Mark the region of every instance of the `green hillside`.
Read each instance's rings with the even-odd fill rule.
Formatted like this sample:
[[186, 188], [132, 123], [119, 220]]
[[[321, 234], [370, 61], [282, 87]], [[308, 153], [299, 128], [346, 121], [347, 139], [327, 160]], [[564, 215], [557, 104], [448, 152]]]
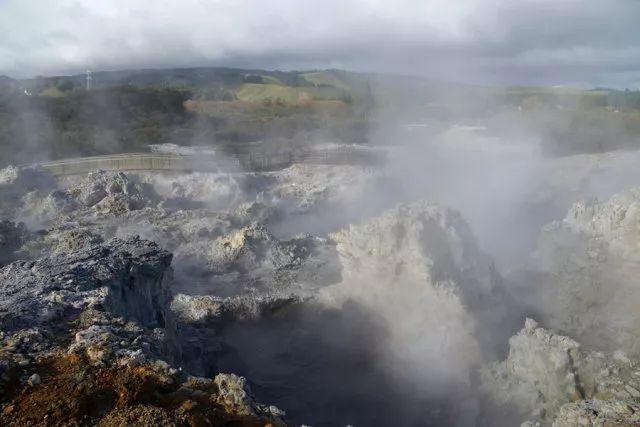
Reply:
[[344, 90], [333, 87], [292, 87], [273, 84], [260, 84], [248, 83], [242, 85], [236, 93], [237, 99], [248, 102], [263, 102], [267, 100], [281, 100], [288, 104], [295, 104], [305, 100], [341, 100], [344, 96]]
[[[41, 156], [55, 158], [79, 154], [92, 155], [145, 149], [149, 143], [208, 144], [231, 146], [258, 141], [295, 141], [295, 145], [323, 139], [353, 143], [367, 142], [371, 131], [380, 125], [401, 128], [408, 123], [486, 122], [496, 132], [509, 132], [512, 123], [522, 123], [522, 127], [541, 134], [550, 152], [564, 154], [584, 152], [600, 152], [615, 148], [637, 147], [640, 133], [640, 91], [618, 90], [603, 88], [588, 90], [558, 87], [497, 87], [433, 82], [423, 77], [352, 72], [341, 70], [280, 71], [224, 68], [191, 68], [187, 69], [135, 70], [93, 72], [93, 89], [86, 91], [84, 74], [18, 79], [0, 75], [0, 164], [25, 162]], [[605, 129], [615, 129], [617, 137], [611, 139]], [[33, 147], [31, 152], [19, 147]]]

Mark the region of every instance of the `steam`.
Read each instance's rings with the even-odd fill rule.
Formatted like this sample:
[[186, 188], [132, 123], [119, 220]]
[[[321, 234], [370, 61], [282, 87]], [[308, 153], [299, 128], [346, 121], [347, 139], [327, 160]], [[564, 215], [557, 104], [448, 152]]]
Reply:
[[491, 254], [502, 267], [512, 264], [532, 248], [539, 228], [551, 218], [550, 206], [544, 206], [545, 200], [540, 200], [548, 184], [545, 175], [545, 163], [539, 141], [534, 137], [507, 140], [500, 137], [482, 135], [487, 129], [454, 125], [439, 135], [422, 138], [418, 137], [408, 142], [408, 146], [394, 151], [391, 165], [392, 175], [406, 200], [424, 199], [436, 202], [459, 211], [468, 222], [481, 247]]
[[[384, 388], [383, 398], [396, 398], [393, 416], [406, 411], [404, 420], [415, 422], [444, 401], [456, 406], [456, 416], [465, 417], [475, 409], [464, 409], [472, 395], [477, 367], [500, 357], [512, 332], [520, 327], [525, 313], [535, 301], [522, 288], [515, 291], [505, 274], [528, 262], [544, 224], [563, 218], [570, 204], [584, 196], [606, 197], [637, 183], [639, 151], [553, 157], [547, 149], [548, 122], [512, 123], [502, 114], [474, 116], [462, 108], [446, 120], [419, 123], [420, 111], [407, 112], [414, 126], [407, 126], [402, 117], [388, 120], [381, 108], [382, 120], [368, 138], [389, 154], [386, 165], [296, 165], [274, 172], [226, 172], [221, 170], [164, 176], [141, 174], [140, 182], [153, 185], [156, 194], [142, 194], [147, 211], [106, 219], [94, 214], [91, 225], [118, 236], [137, 234], [165, 245], [176, 254], [176, 275], [181, 292], [240, 293], [243, 271], [224, 272], [224, 286], [209, 277], [202, 259], [216, 251], [211, 242], [253, 220], [266, 223], [268, 230], [284, 241], [304, 231], [328, 239], [328, 251], [338, 258], [342, 274], [314, 298], [267, 319], [235, 324], [224, 330], [225, 341], [236, 350], [202, 364], [211, 370], [228, 369], [248, 376], [263, 388], [261, 400], [281, 399], [291, 405], [296, 418], [323, 417], [324, 408], [309, 409], [316, 401], [334, 409], [349, 421], [371, 422], [363, 409], [378, 402], [367, 386]], [[18, 215], [31, 224], [44, 227], [59, 213], [51, 200], [35, 192], [22, 200], [27, 203]], [[295, 258], [282, 243], [256, 227], [249, 239], [260, 239], [260, 249], [280, 244], [277, 254], [287, 260]], [[92, 138], [98, 150], [118, 150], [117, 133], [98, 133]], [[362, 408], [342, 408], [340, 403], [357, 395]], [[607, 129], [612, 140], [624, 136], [623, 130]], [[119, 109], [114, 100], [104, 98], [105, 109]], [[25, 156], [43, 142], [35, 137]], [[155, 223], [144, 215], [156, 216], [167, 221]], [[233, 238], [241, 252], [244, 237]], [[316, 146], [327, 141], [317, 139], [304, 142]], [[288, 334], [291, 323], [297, 325], [293, 335]], [[264, 271], [279, 268], [274, 261]], [[309, 370], [311, 380], [300, 379]], [[282, 362], [295, 360], [293, 368]], [[203, 142], [197, 134], [192, 143]], [[270, 395], [269, 384], [277, 391]]]

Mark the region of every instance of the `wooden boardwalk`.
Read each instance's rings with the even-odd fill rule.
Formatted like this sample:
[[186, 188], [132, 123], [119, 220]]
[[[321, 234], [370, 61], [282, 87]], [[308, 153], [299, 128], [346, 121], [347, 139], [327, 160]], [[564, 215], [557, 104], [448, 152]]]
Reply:
[[240, 154], [229, 157], [219, 157], [212, 155], [185, 155], [158, 153], [130, 153], [66, 159], [38, 163], [41, 167], [49, 171], [55, 176], [81, 175], [96, 170], [124, 171], [207, 172], [231, 172], [279, 170], [296, 163], [345, 165], [352, 164], [383, 164], [386, 160], [385, 153], [373, 150], [347, 147], [316, 150], [310, 150], [295, 154], [267, 154], [256, 151]]

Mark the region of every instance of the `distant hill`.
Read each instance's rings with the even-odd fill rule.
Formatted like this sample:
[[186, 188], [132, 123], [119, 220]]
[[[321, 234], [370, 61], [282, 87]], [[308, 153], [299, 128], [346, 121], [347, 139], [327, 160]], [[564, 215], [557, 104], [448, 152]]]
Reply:
[[[19, 80], [0, 75], [0, 164], [27, 162], [40, 158], [58, 158], [76, 155], [92, 155], [144, 150], [147, 145], [167, 142], [185, 145], [216, 145], [232, 151], [257, 141], [279, 150], [327, 140], [349, 143], [365, 143], [371, 141], [372, 129], [404, 129], [407, 124], [473, 122], [490, 119], [496, 132], [509, 132], [513, 121], [527, 122], [531, 129], [544, 131], [552, 153], [600, 152], [613, 147], [633, 146], [640, 132], [640, 91], [585, 90], [565, 87], [495, 87], [435, 82], [423, 77], [353, 72], [335, 69], [294, 71], [224, 68], [219, 67], [98, 71], [92, 73], [92, 90], [86, 91], [85, 75], [53, 76]], [[601, 129], [618, 128], [625, 136], [610, 142]]]
[[0, 94], [5, 94], [15, 92], [20, 90], [21, 86], [20, 82], [9, 77], [8, 76], [0, 75]]
[[[96, 71], [92, 73], [94, 87], [127, 86], [145, 87], [150, 86], [169, 86], [174, 87], [181, 86], [194, 88], [217, 87], [228, 89], [236, 89], [245, 83], [255, 83], [276, 84], [286, 86], [312, 86], [317, 83], [314, 79], [332, 81], [337, 85], [345, 85], [339, 79], [329, 76], [321, 77], [325, 72], [320, 71], [312, 73], [293, 71], [275, 71], [252, 69], [241, 69], [217, 67], [209, 68], [142, 69], [136, 70], [104, 71]], [[34, 85], [44, 81], [50, 82], [64, 80], [68, 80], [77, 85], [84, 85], [86, 76], [82, 73], [77, 75], [41, 77], [23, 80], [25, 84]], [[316, 75], [311, 80], [307, 81], [305, 75]]]
[[[369, 75], [338, 70], [282, 71], [250, 69], [219, 68], [208, 68], [143, 69], [139, 70], [106, 71], [96, 71], [92, 73], [92, 87], [95, 89], [125, 86], [139, 88], [178, 88], [189, 90], [197, 99], [226, 101], [235, 99], [251, 102], [263, 102], [269, 99], [292, 104], [302, 99], [343, 101], [354, 99], [365, 99], [371, 89]], [[59, 97], [84, 88], [86, 84], [86, 74], [42, 77], [21, 80], [20, 84], [34, 94], [49, 97]]]
[[341, 96], [344, 96], [345, 91], [332, 86], [318, 87], [293, 87], [274, 84], [260, 84], [248, 83], [242, 85], [237, 92], [236, 95], [239, 100], [251, 102], [262, 102], [266, 100], [281, 101], [288, 104], [295, 104], [307, 99], [312, 100], [339, 100]]
[[0, 75], [0, 85], [10, 84], [11, 83], [15, 82], [15, 80], [9, 77], [4, 75]]
[[[254, 103], [260, 103], [275, 100], [289, 104], [297, 104], [301, 100], [346, 102], [358, 106], [370, 106], [376, 104], [387, 109], [396, 109], [400, 117], [406, 109], [421, 108], [428, 104], [442, 104], [442, 98], [466, 99], [468, 105], [476, 105], [479, 93], [492, 93], [491, 89], [485, 88], [480, 91], [475, 87], [467, 85], [434, 83], [422, 77], [353, 72], [335, 69], [321, 70], [286, 71], [218, 67], [196, 68], [151, 69], [108, 71], [94, 71], [92, 75], [92, 87], [97, 89], [123, 86], [139, 88], [180, 88], [190, 91], [196, 99], [211, 101], [228, 101], [237, 100]], [[59, 97], [84, 88], [86, 76], [82, 73], [77, 75], [44, 77], [22, 80], [21, 84], [33, 94], [49, 97]]]
[[[499, 88], [450, 83], [437, 83], [422, 77], [353, 72], [333, 69], [323, 70], [285, 71], [217, 67], [149, 69], [92, 72], [92, 85], [95, 89], [127, 86], [141, 89], [150, 88], [177, 88], [189, 91], [195, 100], [210, 101], [241, 101], [251, 103], [267, 103], [275, 101], [289, 105], [296, 105], [307, 101], [339, 101], [369, 108], [373, 103], [387, 114], [400, 118], [412, 115], [418, 118], [426, 112], [439, 111], [443, 114], [480, 114], [503, 108], [534, 108], [571, 109], [608, 108], [615, 109], [640, 108], [640, 92], [617, 91], [605, 88], [586, 90], [573, 88], [516, 86]], [[35, 95], [53, 98], [66, 96], [85, 87], [85, 74], [43, 77], [17, 81], [6, 77], [0, 78], [0, 91], [14, 90], [18, 87]]]

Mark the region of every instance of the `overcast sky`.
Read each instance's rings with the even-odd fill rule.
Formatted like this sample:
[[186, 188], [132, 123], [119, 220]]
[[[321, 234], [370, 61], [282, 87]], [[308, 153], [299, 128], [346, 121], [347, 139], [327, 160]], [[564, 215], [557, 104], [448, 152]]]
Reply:
[[339, 68], [423, 75], [440, 80], [496, 84], [576, 84], [593, 86], [640, 87], [640, 0], [242, 0], [0, 0], [0, 73], [18, 77], [93, 70], [185, 66], [235, 66], [284, 69]]

